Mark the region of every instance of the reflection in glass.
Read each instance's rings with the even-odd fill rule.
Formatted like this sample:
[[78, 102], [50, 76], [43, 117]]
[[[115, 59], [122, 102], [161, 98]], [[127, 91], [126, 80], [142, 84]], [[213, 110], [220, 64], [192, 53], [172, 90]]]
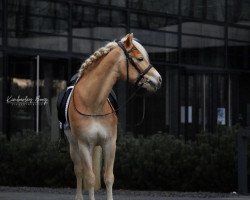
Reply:
[[[67, 38], [59, 36], [58, 35], [68, 35], [68, 28], [69, 30], [68, 21], [69, 13], [68, 4], [64, 3], [55, 2], [47, 1], [33, 1], [18, 1], [10, 0], [7, 5], [8, 7], [8, 18], [7, 22], [8, 32], [8, 44], [11, 46], [47, 49], [66, 51], [67, 49]], [[45, 36], [45, 33], [50, 34]], [[58, 36], [54, 36], [54, 34]]]
[[250, 44], [245, 42], [239, 42], [229, 41], [228, 44], [228, 64], [229, 68], [240, 69], [250, 69], [250, 62], [249, 58], [250, 52]]
[[248, 0], [237, 0], [239, 1], [232, 0], [228, 0], [228, 6], [227, 10], [228, 16], [228, 20], [229, 22], [238, 24], [245, 25], [249, 26], [250, 24], [250, 11], [249, 13], [250, 7], [250, 1]]
[[166, 31], [170, 31], [177, 32], [178, 28], [178, 19], [174, 18], [157, 16], [141, 14], [133, 13], [131, 14], [130, 15], [130, 23], [131, 27], [138, 28], [148, 29], [152, 29]]
[[182, 38], [182, 62], [188, 64], [202, 65], [213, 66], [224, 66], [224, 41], [222, 40], [215, 39], [205, 38], [190, 36], [183, 35]]
[[159, 0], [149, 0], [145, 1], [141, 0], [129, 0], [129, 4], [130, 8], [138, 9], [143, 10], [159, 12], [171, 14], [177, 14], [178, 12], [178, 2], [180, 1], [172, 0], [163, 0], [165, 1]]
[[[111, 33], [117, 30], [113, 28], [116, 27], [121, 30], [124, 30], [126, 26], [126, 16], [125, 12], [116, 10], [104, 9], [103, 9], [87, 6], [74, 5], [73, 8], [73, 14], [72, 19], [73, 25], [73, 29], [72, 31], [74, 36], [87, 37], [94, 37], [97, 30], [97, 33], [101, 29], [102, 34], [110, 35], [114, 35]], [[99, 38], [106, 39], [110, 39], [103, 36]], [[113, 29], [112, 30], [104, 29], [105, 28]], [[116, 32], [119, 33], [119, 31]]]
[[231, 39], [237, 40], [250, 42], [250, 30], [248, 29], [243, 29], [235, 27], [229, 27], [228, 30], [228, 38]]
[[224, 13], [225, 1], [226, 0], [185, 0], [184, 1], [180, 1], [182, 2], [181, 7], [181, 11], [183, 16], [187, 16], [193, 18], [206, 19], [220, 21], [224, 21], [225, 19]]
[[40, 62], [40, 96], [48, 99], [49, 103], [43, 106], [40, 106], [40, 117], [41, 131], [43, 132], [50, 133], [51, 135], [51, 139], [53, 140], [57, 140], [59, 136], [59, 126], [57, 116], [57, 112], [56, 105], [57, 97], [60, 91], [61, 91], [66, 87], [67, 73], [67, 60], [59, 59], [41, 59]]
[[[34, 89], [35, 85], [34, 84], [35, 68], [34, 64], [35, 62], [34, 58], [24, 57], [9, 57], [9, 61], [10, 81], [10, 93], [7, 98], [9, 97], [18, 98], [34, 98], [35, 93]], [[35, 106], [25, 104], [21, 106], [22, 105], [14, 105], [8, 104], [9, 108], [9, 131], [10, 135], [23, 134], [27, 130], [35, 130]]]
[[68, 41], [67, 37], [59, 36], [55, 36], [36, 34], [29, 34], [25, 37], [17, 37], [16, 32], [9, 32], [8, 44], [9, 46], [22, 47], [32, 48], [41, 49], [57, 50], [62, 51], [67, 51], [68, 45], [67, 41]]
[[215, 25], [211, 24], [207, 24], [198, 22], [190, 21], [184, 21], [186, 22], [182, 22], [182, 32], [188, 34], [202, 35], [203, 36], [216, 37], [223, 38], [224, 36], [224, 27], [222, 26]]
[[177, 47], [178, 41], [177, 34], [171, 33], [160, 32], [148, 30], [136, 29], [132, 28], [131, 31], [132, 32], [133, 32], [135, 36], [139, 38], [141, 43], [147, 45], [155, 45], [173, 47]]
[[80, 0], [80, 1], [92, 3], [97, 3], [107, 5], [111, 5], [115, 6], [124, 7], [126, 6], [126, 0], [100, 0], [102, 1], [98, 0]]
[[0, 137], [3, 133], [3, 113], [4, 115], [3, 110], [3, 106], [5, 103], [4, 104], [5, 99], [2, 98], [4, 98], [3, 95], [3, 56], [1, 51], [0, 53], [0, 112], [1, 110], [0, 115]]
[[68, 34], [68, 24], [69, 10], [67, 4], [63, 3], [59, 3], [48, 1], [39, 1], [41, 0], [33, 1], [35, 0], [27, 1], [19, 1], [10, 0], [8, 3], [8, 28], [17, 32], [17, 34], [24, 35], [29, 31], [44, 32], [48, 33], [61, 34]]
[[174, 48], [157, 47], [147, 46], [145, 44], [144, 48], [145, 47], [149, 55], [150, 59], [151, 60], [156, 61], [160, 61], [172, 63], [177, 63], [178, 61], [178, 49]]

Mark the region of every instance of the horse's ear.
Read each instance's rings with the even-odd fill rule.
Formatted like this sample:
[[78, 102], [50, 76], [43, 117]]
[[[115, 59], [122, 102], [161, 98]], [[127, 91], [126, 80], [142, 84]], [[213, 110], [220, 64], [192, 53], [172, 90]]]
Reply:
[[134, 33], [129, 33], [131, 34], [127, 34], [124, 38], [124, 42], [125, 48], [130, 48], [132, 46], [133, 34]]

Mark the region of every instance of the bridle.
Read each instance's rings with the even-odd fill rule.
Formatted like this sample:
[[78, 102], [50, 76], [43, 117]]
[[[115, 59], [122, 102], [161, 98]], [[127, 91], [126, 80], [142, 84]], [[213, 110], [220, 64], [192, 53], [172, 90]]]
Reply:
[[148, 72], [153, 66], [150, 63], [148, 66], [145, 70], [141, 71], [137, 64], [135, 63], [133, 59], [133, 58], [128, 54], [132, 51], [136, 49], [133, 47], [129, 50], [127, 51], [125, 47], [124, 46], [121, 41], [116, 41], [118, 45], [123, 51], [125, 55], [126, 59], [127, 71], [127, 81], [129, 78], [129, 72], [128, 74], [129, 63], [133, 65], [132, 66], [136, 69], [139, 74], [139, 75], [135, 83], [133, 84], [136, 86], [140, 86], [140, 87], [144, 84], [139, 85], [140, 82]]
[[131, 49], [127, 51], [121, 41], [115, 41], [118, 45], [123, 51], [125, 55], [126, 59], [127, 77], [127, 82], [129, 79], [129, 63], [136, 69], [139, 74], [139, 75], [137, 79], [134, 84], [137, 88], [126, 101], [125, 103], [120, 106], [116, 109], [113, 109], [113, 111], [108, 113], [102, 114], [85, 114], [78, 110], [75, 104], [74, 97], [74, 89], [72, 92], [72, 97], [74, 109], [75, 109], [77, 113], [83, 116], [90, 117], [102, 117], [107, 116], [111, 114], [115, 113], [121, 109], [122, 107], [127, 105], [134, 97], [137, 91], [141, 88], [144, 83], [139, 83], [153, 66], [150, 64], [148, 65], [146, 69], [142, 71], [134, 61], [133, 58], [128, 54], [137, 48], [133, 47]]

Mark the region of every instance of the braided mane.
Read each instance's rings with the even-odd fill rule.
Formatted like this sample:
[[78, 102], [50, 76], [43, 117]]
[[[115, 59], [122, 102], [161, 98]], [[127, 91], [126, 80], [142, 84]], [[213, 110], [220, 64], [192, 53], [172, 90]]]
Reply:
[[78, 72], [80, 78], [83, 74], [84, 74], [84, 72], [88, 67], [89, 66], [95, 61], [102, 57], [103, 56], [108, 54], [113, 48], [117, 46], [117, 43], [115, 42], [110, 42], [105, 46], [100, 48], [92, 54], [89, 58], [84, 61], [86, 62], [83, 62]]

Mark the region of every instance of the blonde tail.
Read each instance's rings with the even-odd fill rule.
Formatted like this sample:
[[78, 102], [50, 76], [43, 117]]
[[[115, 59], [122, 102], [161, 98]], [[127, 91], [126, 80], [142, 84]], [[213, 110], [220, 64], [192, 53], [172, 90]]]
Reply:
[[102, 150], [101, 146], [97, 146], [94, 148], [92, 162], [93, 160], [93, 171], [95, 175], [95, 187], [94, 185], [95, 190], [97, 190], [101, 189], [101, 173], [102, 157]]

